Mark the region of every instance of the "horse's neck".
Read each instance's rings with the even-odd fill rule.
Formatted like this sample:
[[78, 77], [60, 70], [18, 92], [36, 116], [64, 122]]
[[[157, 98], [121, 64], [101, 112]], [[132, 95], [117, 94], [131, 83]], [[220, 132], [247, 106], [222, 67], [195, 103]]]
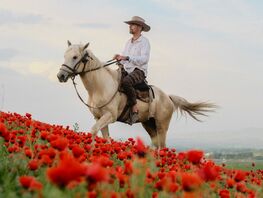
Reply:
[[87, 91], [88, 91], [89, 97], [97, 96], [100, 97], [107, 99], [115, 92], [118, 87], [118, 71], [107, 68], [108, 69], [104, 68], [101, 63], [97, 64], [93, 64], [91, 68], [103, 67], [94, 71], [88, 72], [82, 75], [81, 76], [82, 81]]

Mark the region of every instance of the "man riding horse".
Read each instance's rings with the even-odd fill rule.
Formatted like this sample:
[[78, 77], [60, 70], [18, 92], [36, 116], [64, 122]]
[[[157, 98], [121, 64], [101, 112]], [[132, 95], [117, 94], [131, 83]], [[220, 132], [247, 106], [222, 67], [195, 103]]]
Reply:
[[99, 130], [101, 131], [104, 138], [109, 140], [109, 129], [108, 125], [117, 121], [122, 121], [124, 109], [126, 109], [127, 98], [133, 113], [133, 121], [141, 122], [151, 139], [153, 145], [159, 148], [164, 148], [166, 145], [166, 137], [173, 112], [178, 111], [184, 114], [186, 113], [196, 120], [200, 121], [197, 116], [204, 115], [209, 111], [213, 111], [216, 106], [212, 103], [204, 102], [189, 102], [185, 99], [179, 96], [173, 95], [169, 95], [156, 86], [151, 86], [154, 96], [150, 104], [142, 100], [137, 100], [137, 107], [133, 86], [138, 87], [145, 80], [147, 73], [147, 64], [149, 59], [150, 47], [148, 40], [140, 34], [143, 31], [149, 31], [150, 28], [142, 18], [136, 16], [131, 19], [133, 20], [125, 22], [130, 25], [130, 33], [134, 35], [127, 43], [122, 55], [116, 55], [115, 59], [119, 60], [123, 66], [123, 72], [125, 74], [122, 80], [123, 84], [123, 90], [126, 90], [127, 97], [119, 90], [120, 74], [119, 70], [108, 68], [107, 65], [99, 60], [88, 47], [89, 43], [84, 45], [80, 44], [72, 44], [68, 40], [68, 47], [64, 54], [64, 62], [61, 66], [57, 75], [60, 82], [67, 82], [70, 77], [75, 85], [74, 78], [79, 75], [88, 94], [88, 99], [86, 104], [97, 122], [91, 128], [90, 132], [94, 140]]
[[142, 35], [142, 31], [148, 32], [150, 30], [150, 26], [146, 24], [144, 19], [138, 16], [134, 16], [130, 21], [125, 21], [125, 23], [129, 24], [129, 28], [130, 34], [133, 34], [132, 38], [128, 40], [126, 44], [123, 52], [121, 55], [117, 54], [114, 57], [114, 59], [118, 60], [122, 66], [122, 75], [121, 86], [124, 92], [127, 96], [127, 103], [130, 108], [132, 113], [131, 118], [131, 124], [135, 123], [138, 119], [138, 109], [136, 99], [136, 93], [134, 87], [136, 85], [144, 82], [146, 78], [147, 74], [148, 63], [150, 54], [150, 44], [147, 38]]

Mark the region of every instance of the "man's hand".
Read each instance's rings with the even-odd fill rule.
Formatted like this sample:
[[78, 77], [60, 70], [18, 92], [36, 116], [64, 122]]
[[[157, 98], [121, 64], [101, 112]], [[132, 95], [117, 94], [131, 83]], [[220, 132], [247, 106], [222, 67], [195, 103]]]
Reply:
[[114, 55], [113, 59], [115, 59], [119, 61], [123, 60], [127, 60], [127, 56], [124, 56], [117, 54], [115, 55]]

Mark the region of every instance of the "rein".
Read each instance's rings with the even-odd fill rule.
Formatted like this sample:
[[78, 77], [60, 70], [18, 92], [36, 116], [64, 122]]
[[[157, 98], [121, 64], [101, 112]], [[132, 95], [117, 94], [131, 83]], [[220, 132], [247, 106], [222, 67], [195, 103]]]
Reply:
[[[72, 72], [73, 76], [74, 77], [79, 74], [82, 74], [97, 70], [101, 68], [103, 68], [101, 67], [94, 68], [87, 70], [85, 70], [86, 67], [86, 63], [90, 60], [88, 60], [89, 57], [92, 61], [94, 59], [90, 56], [89, 55], [87, 51], [80, 60], [74, 65], [73, 69], [67, 65], [66, 64], [62, 64], [62, 66], [67, 68], [68, 69]], [[108, 66], [113, 64], [119, 62], [118, 60], [114, 61], [116, 59], [112, 59], [108, 61], [107, 60], [106, 64], [103, 65], [103, 67], [107, 67]], [[81, 72], [77, 72], [78, 67], [81, 62], [85, 65], [84, 66]], [[60, 70], [68, 72], [68, 71], [63, 69], [62, 67]]]
[[[78, 91], [76, 85], [78, 84], [75, 81], [75, 79], [76, 75], [81, 74], [87, 73], [93, 71], [106, 67], [115, 63], [119, 62], [118, 60], [114, 61], [114, 59], [108, 61], [101, 67], [99, 67], [88, 70], [85, 71], [87, 60], [86, 61], [85, 63], [83, 62], [84, 58], [89, 57], [88, 53], [87, 56], [85, 57], [85, 55], [77, 62], [74, 67], [74, 69], [73, 69], [68, 66], [64, 64], [61, 66], [64, 66], [72, 71], [73, 75], [71, 78], [72, 81], [76, 92], [79, 98], [82, 102], [85, 105], [90, 108], [97, 109], [103, 108], [104, 107], [109, 104], [116, 95], [118, 92], [118, 88], [116, 91], [112, 97], [111, 97], [109, 101], [102, 105], [97, 107], [90, 106], [89, 104], [85, 103], [83, 99], [80, 95]], [[76, 70], [77, 66], [82, 62], [84, 63], [84, 66], [82, 71], [80, 72], [76, 72]], [[91, 56], [90, 58], [92, 59]]]

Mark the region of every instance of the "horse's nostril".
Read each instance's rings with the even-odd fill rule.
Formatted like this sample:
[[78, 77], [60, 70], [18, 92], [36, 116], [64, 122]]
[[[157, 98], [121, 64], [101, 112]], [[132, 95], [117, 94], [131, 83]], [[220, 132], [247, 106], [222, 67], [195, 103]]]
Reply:
[[65, 75], [63, 74], [58, 74], [57, 77], [61, 83], [65, 78]]

